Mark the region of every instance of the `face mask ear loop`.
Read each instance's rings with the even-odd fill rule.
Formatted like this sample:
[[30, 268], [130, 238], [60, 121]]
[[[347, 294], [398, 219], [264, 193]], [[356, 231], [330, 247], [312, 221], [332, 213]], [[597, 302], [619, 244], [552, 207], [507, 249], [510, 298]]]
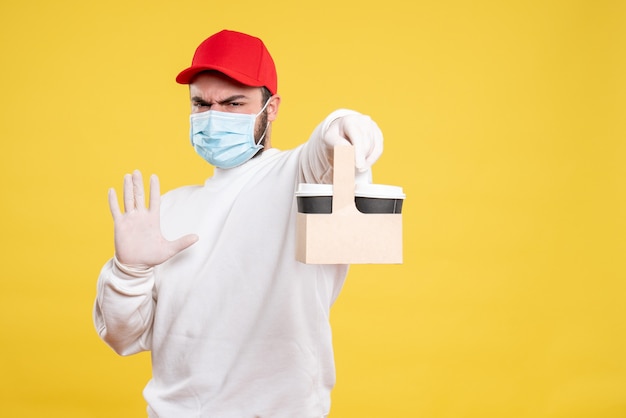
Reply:
[[272, 99], [274, 97], [270, 97], [266, 102], [263, 107], [255, 116], [255, 118], [262, 114], [264, 110], [265, 110], [269, 103]]
[[[270, 122], [268, 121], [267, 123], [264, 131], [258, 142], [255, 141], [255, 146], [260, 146], [260, 145], [264, 138], [269, 127]], [[255, 115], [255, 120], [265, 110], [272, 98], [271, 96], [266, 102], [262, 109]]]
[[266, 125], [266, 127], [263, 133], [258, 142], [259, 143], [255, 142], [256, 147], [257, 146], [261, 146], [263, 148], [265, 147], [262, 145], [260, 145], [264, 138], [268, 129], [270, 122], [268, 121]]

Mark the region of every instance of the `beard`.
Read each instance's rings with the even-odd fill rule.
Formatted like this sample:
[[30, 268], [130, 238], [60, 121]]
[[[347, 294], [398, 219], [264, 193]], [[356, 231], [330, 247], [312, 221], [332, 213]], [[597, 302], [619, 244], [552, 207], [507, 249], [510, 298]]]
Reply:
[[[259, 116], [258, 123], [256, 124], [254, 136], [256, 143], [263, 146], [265, 145], [265, 141], [267, 137], [267, 130], [269, 129], [268, 122], [268, 117], [267, 110], [264, 110], [262, 114]], [[254, 156], [255, 157], [259, 155], [263, 152], [264, 148], [260, 148]], [[261, 141], [261, 137], [263, 137]]]
[[[259, 114], [259, 119], [257, 124], [255, 128], [255, 133], [254, 135], [256, 144], [265, 145], [265, 138], [264, 134], [266, 134], [266, 130], [268, 127], [268, 117], [267, 110], [264, 110], [260, 116]], [[259, 139], [263, 136], [263, 140], [259, 143]]]

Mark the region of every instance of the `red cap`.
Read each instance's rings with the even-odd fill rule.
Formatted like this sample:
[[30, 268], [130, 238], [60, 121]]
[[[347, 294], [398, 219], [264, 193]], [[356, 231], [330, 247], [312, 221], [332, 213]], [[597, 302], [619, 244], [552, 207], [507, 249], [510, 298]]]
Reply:
[[265, 86], [272, 94], [276, 94], [277, 88], [277, 75], [273, 60], [263, 42], [258, 38], [238, 32], [226, 30], [222, 30], [208, 38], [199, 45], [194, 54], [191, 66], [178, 74], [176, 81], [181, 84], [189, 84], [194, 76], [203, 71], [216, 70], [245, 85], [258, 87]]

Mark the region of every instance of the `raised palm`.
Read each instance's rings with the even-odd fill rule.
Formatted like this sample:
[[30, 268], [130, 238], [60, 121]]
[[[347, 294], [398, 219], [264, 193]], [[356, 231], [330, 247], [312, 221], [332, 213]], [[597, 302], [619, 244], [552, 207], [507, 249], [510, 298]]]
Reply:
[[197, 235], [190, 234], [173, 241], [166, 240], [162, 234], [160, 226], [160, 189], [158, 177], [153, 174], [150, 179], [150, 188], [149, 207], [146, 208], [142, 174], [136, 169], [132, 174], [124, 175], [123, 193], [124, 197], [124, 214], [120, 209], [115, 189], [111, 188], [109, 192], [109, 204], [114, 223], [115, 254], [119, 262], [125, 265], [136, 268], [149, 268], [160, 264], [192, 245], [198, 240]]

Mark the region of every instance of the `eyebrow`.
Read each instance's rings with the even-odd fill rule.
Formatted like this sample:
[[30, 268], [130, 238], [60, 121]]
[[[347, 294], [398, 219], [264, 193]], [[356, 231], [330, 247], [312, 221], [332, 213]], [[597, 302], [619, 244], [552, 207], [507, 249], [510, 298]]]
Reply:
[[[217, 102], [218, 104], [222, 105], [234, 102], [243, 99], [247, 99], [247, 96], [240, 94], [238, 95], [233, 95]], [[200, 97], [198, 96], [194, 96], [191, 100], [203, 106], [210, 106], [213, 104], [211, 103], [206, 101]]]

